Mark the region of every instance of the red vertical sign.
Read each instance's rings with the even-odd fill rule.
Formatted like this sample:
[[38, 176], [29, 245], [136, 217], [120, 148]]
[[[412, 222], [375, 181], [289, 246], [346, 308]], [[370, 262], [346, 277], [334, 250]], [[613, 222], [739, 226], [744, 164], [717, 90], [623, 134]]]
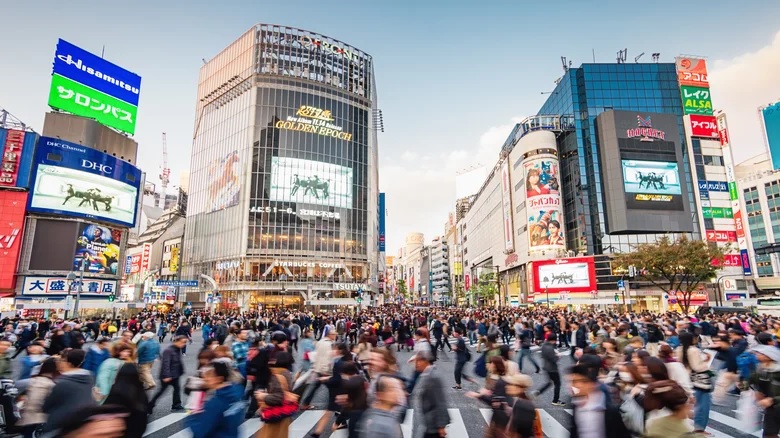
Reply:
[[17, 130], [7, 130], [7, 134], [5, 142], [3, 146], [2, 155], [0, 162], [0, 186], [5, 187], [15, 187], [19, 169], [19, 163], [24, 143], [25, 132]]
[[15, 286], [17, 262], [21, 249], [25, 212], [27, 201], [27, 192], [0, 190], [0, 290], [13, 290]]

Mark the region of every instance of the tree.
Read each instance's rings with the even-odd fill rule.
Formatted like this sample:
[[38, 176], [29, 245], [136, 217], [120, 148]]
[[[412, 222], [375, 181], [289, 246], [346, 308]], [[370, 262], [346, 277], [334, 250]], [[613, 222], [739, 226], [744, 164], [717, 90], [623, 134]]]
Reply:
[[466, 295], [464, 285], [460, 282], [456, 282], [453, 287], [453, 296], [454, 304], [459, 306], [465, 303], [466, 299]]
[[472, 286], [472, 294], [477, 300], [481, 299], [486, 302], [495, 300], [498, 289], [495, 279], [495, 272], [487, 272], [480, 275], [478, 282]]
[[636, 245], [635, 251], [617, 256], [615, 261], [626, 270], [630, 266], [634, 266], [639, 277], [653, 284], [669, 295], [677, 296], [678, 291], [682, 296], [681, 306], [684, 313], [688, 312], [692, 295], [699, 287], [703, 283], [714, 277], [718, 268], [723, 263], [724, 253], [727, 249], [704, 241], [690, 240], [684, 235], [673, 242], [668, 236], [663, 236], [656, 243]]
[[406, 284], [405, 280], [401, 279], [400, 278], [397, 282], [397, 293], [404, 298], [405, 301], [408, 301], [410, 299], [409, 295], [409, 291], [406, 285]]

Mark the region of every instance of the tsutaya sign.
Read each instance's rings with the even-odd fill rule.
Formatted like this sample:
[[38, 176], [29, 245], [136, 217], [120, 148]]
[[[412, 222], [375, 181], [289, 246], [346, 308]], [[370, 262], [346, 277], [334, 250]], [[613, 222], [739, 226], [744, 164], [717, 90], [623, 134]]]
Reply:
[[360, 283], [333, 283], [333, 289], [336, 290], [354, 291], [363, 290], [368, 290], [368, 286], [364, 284]]
[[306, 105], [302, 105], [296, 112], [296, 116], [288, 116], [286, 120], [277, 121], [274, 126], [278, 129], [284, 129], [316, 134], [336, 138], [347, 141], [351, 141], [353, 135], [350, 133], [343, 132], [343, 128], [332, 123], [334, 119], [330, 110], [325, 110], [315, 107]]
[[637, 114], [637, 128], [627, 129], [627, 138], [640, 138], [640, 141], [653, 141], [653, 139], [665, 140], [665, 132], [658, 129], [653, 128], [652, 125], [651, 117], [644, 118]]

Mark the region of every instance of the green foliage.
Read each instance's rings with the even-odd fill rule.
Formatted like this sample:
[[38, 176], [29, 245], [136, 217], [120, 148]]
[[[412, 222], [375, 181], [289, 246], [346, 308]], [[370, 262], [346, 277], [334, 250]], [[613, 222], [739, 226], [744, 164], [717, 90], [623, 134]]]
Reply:
[[406, 285], [406, 282], [402, 279], [401, 279], [397, 281], [397, 293], [402, 296], [405, 300], [409, 300], [410, 298], [410, 293]]
[[637, 245], [633, 252], [617, 256], [615, 262], [625, 270], [630, 266], [636, 267], [639, 278], [650, 282], [665, 292], [674, 295], [679, 291], [684, 296], [680, 304], [686, 314], [690, 306], [691, 296], [699, 287], [703, 283], [716, 276], [717, 268], [723, 261], [725, 248], [704, 241], [690, 240], [684, 235], [673, 242], [668, 236], [664, 236], [655, 243]]

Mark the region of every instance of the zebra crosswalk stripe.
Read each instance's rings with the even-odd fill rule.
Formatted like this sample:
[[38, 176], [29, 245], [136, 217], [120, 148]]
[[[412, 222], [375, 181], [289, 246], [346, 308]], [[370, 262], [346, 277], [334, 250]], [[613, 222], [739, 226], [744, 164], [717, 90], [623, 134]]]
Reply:
[[468, 437], [468, 432], [466, 428], [462, 417], [459, 409], [447, 409], [450, 418], [450, 422], [446, 428], [447, 432], [447, 436], [458, 437]]
[[145, 437], [182, 420], [189, 414], [185, 413], [171, 413], [147, 424], [146, 430], [143, 436]]
[[404, 438], [412, 438], [414, 419], [414, 409], [408, 409], [406, 414], [405, 419], [401, 426], [402, 431]]

